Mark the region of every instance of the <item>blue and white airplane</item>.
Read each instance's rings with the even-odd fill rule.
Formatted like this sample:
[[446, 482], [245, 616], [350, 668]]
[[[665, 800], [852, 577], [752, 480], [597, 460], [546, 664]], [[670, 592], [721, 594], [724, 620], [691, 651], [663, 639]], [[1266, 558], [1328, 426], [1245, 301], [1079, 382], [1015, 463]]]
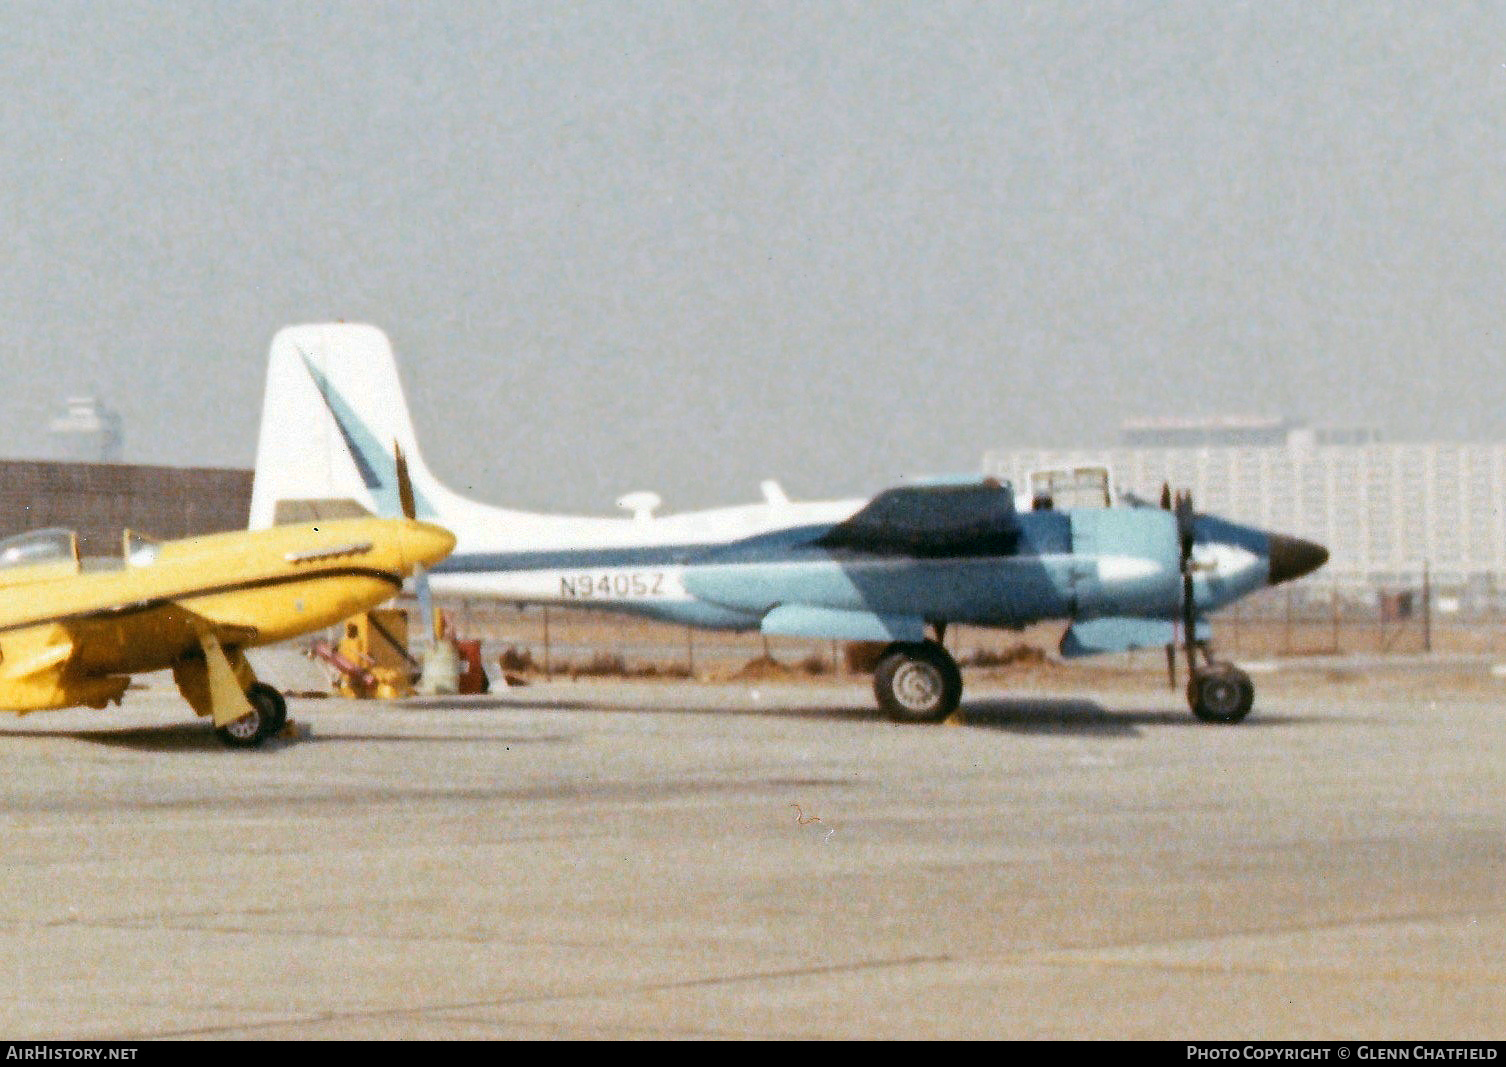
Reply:
[[1011, 488], [994, 483], [903, 485], [866, 499], [796, 503], [769, 482], [759, 503], [659, 517], [655, 493], [631, 493], [617, 502], [634, 514], [621, 518], [537, 514], [491, 506], [458, 496], [437, 481], [422, 460], [387, 337], [369, 325], [326, 324], [288, 327], [272, 343], [251, 510], [253, 529], [322, 507], [337, 515], [346, 500], [382, 515], [399, 511], [394, 443], [408, 459], [417, 517], [450, 528], [458, 546], [429, 576], [434, 593], [623, 611], [686, 625], [799, 637], [886, 643], [873, 677], [878, 704], [896, 721], [941, 721], [958, 707], [962, 689], [961, 671], [940, 642], [949, 623], [1012, 628], [1043, 620], [1069, 620], [1060, 651], [1067, 656], [1173, 645], [1181, 632], [1189, 669], [1188, 700], [1198, 718], [1237, 723], [1253, 706], [1253, 687], [1247, 673], [1212, 657], [1204, 616], [1256, 590], [1308, 574], [1328, 559], [1324, 547], [1194, 512], [1189, 498], [1164, 495], [1163, 504], [1070, 509], [1019, 505]]

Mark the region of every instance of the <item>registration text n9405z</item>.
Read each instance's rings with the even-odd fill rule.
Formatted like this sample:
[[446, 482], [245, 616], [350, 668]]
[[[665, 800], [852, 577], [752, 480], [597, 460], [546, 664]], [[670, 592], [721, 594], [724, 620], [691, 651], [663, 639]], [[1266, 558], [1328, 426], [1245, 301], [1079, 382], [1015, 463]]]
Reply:
[[660, 571], [640, 571], [624, 572], [618, 571], [595, 574], [562, 575], [560, 579], [560, 593], [561, 597], [584, 598], [615, 598], [648, 597], [664, 595], [664, 573]]

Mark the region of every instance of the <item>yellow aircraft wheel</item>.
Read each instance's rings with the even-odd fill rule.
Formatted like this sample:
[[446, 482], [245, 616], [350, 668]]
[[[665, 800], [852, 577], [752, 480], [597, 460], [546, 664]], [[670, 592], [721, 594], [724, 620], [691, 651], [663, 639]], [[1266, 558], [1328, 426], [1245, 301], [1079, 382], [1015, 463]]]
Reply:
[[244, 716], [215, 730], [224, 744], [233, 748], [252, 748], [261, 745], [264, 740], [281, 729], [286, 717], [285, 702], [276, 690], [262, 683], [254, 683], [245, 694], [252, 710]]
[[263, 736], [270, 737], [280, 733], [287, 721], [287, 711], [286, 702], [282, 694], [275, 687], [258, 681], [250, 687], [247, 694], [249, 699], [255, 702], [259, 696], [270, 704], [272, 710], [271, 719]]

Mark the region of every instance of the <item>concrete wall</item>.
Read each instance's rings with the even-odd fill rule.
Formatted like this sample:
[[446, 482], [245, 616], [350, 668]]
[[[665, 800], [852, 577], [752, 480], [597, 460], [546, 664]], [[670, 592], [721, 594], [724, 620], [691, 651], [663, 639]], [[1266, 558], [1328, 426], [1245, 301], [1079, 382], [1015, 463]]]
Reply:
[[122, 529], [129, 528], [157, 538], [168, 539], [246, 528], [253, 473], [249, 470], [162, 467], [125, 464], [72, 463], [25, 460], [0, 460], [0, 537], [49, 526], [65, 527], [78, 531], [81, 556], [111, 556], [120, 554]]

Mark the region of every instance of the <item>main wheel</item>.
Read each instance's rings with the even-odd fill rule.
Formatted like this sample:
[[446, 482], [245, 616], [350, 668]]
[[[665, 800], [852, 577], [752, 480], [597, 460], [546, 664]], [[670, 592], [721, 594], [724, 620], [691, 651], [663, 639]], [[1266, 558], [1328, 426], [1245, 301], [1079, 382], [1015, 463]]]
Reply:
[[248, 691], [248, 699], [258, 699], [251, 694], [257, 694], [269, 703], [272, 710], [271, 718], [263, 737], [271, 737], [279, 734], [287, 722], [287, 708], [285, 698], [275, 687], [258, 681], [252, 685]]
[[962, 687], [961, 673], [954, 660], [942, 646], [933, 641], [896, 643], [881, 658], [874, 675], [875, 694], [881, 708], [893, 721], [905, 723], [938, 722], [948, 717], [959, 706]]
[[1245, 672], [1230, 664], [1216, 664], [1195, 674], [1188, 682], [1188, 700], [1194, 715], [1202, 721], [1227, 724], [1237, 723], [1247, 716], [1253, 706], [1254, 686]]
[[224, 744], [233, 748], [251, 748], [259, 746], [268, 737], [277, 732], [285, 720], [285, 703], [280, 694], [270, 687], [257, 682], [245, 693], [251, 710], [242, 717], [216, 729], [218, 735]]

